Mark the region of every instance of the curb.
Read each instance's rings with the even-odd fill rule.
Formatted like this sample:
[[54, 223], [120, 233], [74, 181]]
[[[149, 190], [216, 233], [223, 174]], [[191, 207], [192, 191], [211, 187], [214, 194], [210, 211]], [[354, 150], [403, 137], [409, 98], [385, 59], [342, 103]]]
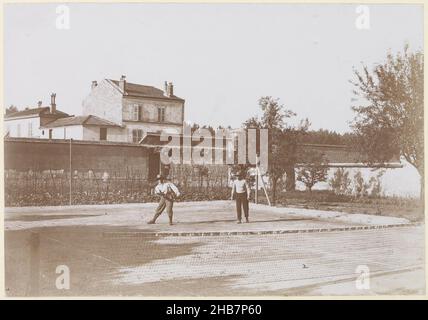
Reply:
[[421, 223], [409, 223], [407, 224], [399, 224], [381, 225], [363, 226], [341, 227], [313, 229], [300, 229], [264, 231], [233, 231], [229, 232], [225, 231], [208, 232], [103, 232], [103, 237], [118, 237], [116, 238], [125, 237], [142, 237], [146, 236], [165, 237], [198, 237], [221, 236], [229, 236], [252, 235], [261, 235], [284, 234], [311, 233], [340, 232], [349, 231], [370, 230], [417, 226], [421, 225]]

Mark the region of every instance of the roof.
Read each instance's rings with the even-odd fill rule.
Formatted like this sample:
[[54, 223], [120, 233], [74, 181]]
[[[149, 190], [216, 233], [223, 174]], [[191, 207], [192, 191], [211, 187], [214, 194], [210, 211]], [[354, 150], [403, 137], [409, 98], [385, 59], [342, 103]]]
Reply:
[[[168, 139], [161, 139], [162, 133], [158, 132], [148, 132], [139, 142], [139, 144], [146, 147], [153, 148], [162, 147], [168, 144], [171, 147], [195, 147], [202, 143], [203, 139], [192, 136], [172, 133], [165, 133], [164, 137]], [[217, 149], [216, 140], [217, 138], [213, 135], [211, 143], [211, 149]], [[178, 145], [174, 146], [171, 145], [170, 142], [173, 138], [175, 143], [176, 141]], [[224, 147], [219, 147], [222, 149]], [[225, 138], [224, 139], [229, 140]]]
[[84, 116], [75, 116], [57, 119], [41, 127], [48, 128], [50, 128], [66, 126], [79, 125], [87, 125], [100, 126], [121, 127], [117, 124], [112, 122], [98, 117], [93, 115], [88, 115]]
[[68, 116], [68, 114], [64, 112], [58, 110], [57, 109], [55, 113], [51, 113], [50, 110], [50, 106], [45, 106], [47, 107], [29, 108], [24, 110], [11, 113], [7, 114], [5, 114], [4, 119], [13, 118], [28, 116], [39, 116], [42, 114], [47, 115], [51, 115]]
[[[179, 145], [175, 146], [178, 147], [183, 143], [183, 135], [179, 134], [171, 133], [166, 133], [165, 137], [167, 137], [166, 141], [162, 141], [161, 137], [161, 133], [157, 132], [149, 132], [139, 141], [140, 145], [148, 147], [161, 147], [167, 145], [171, 139], [176, 139], [176, 142], [180, 141]], [[194, 145], [198, 143], [196, 143], [192, 141], [192, 145]], [[190, 141], [191, 141], [191, 137], [187, 137]], [[170, 140], [169, 138], [170, 136], [171, 138]]]
[[[131, 83], [130, 82], [126, 82], [125, 89], [125, 95], [152, 98], [178, 100], [183, 101], [185, 100], [181, 98], [174, 95], [170, 96], [165, 96], [164, 91], [155, 87], [151, 86], [144, 85]], [[109, 79], [109, 81], [113, 82], [115, 85], [119, 87], [119, 81]]]

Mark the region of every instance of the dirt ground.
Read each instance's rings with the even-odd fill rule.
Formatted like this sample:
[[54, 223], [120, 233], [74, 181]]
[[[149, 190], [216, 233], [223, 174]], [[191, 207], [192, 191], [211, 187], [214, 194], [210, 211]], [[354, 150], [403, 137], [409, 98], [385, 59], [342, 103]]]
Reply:
[[297, 201], [289, 201], [288, 207], [292, 207], [319, 210], [325, 210], [330, 211], [332, 210], [354, 214], [359, 213], [382, 216], [390, 216], [394, 217], [405, 218], [413, 222], [420, 222], [424, 221], [424, 210], [422, 206], [413, 205], [411, 206], [397, 206], [396, 204], [356, 203], [343, 202], [307, 203], [300, 203]]
[[[303, 191], [286, 192], [278, 194], [277, 205], [280, 206], [300, 208], [329, 211], [337, 211], [354, 214], [353, 213], [404, 218], [414, 222], [423, 222], [425, 216], [424, 206], [418, 198], [382, 197], [356, 197], [348, 195], [338, 195], [329, 190], [315, 190], [311, 192]], [[264, 203], [268, 203], [262, 194], [259, 198]]]
[[[57, 208], [19, 208], [7, 209], [5, 223], [6, 291], [9, 296], [205, 296], [251, 296], [255, 295], [278, 296], [347, 295], [391, 295], [402, 294], [417, 295], [425, 293], [424, 225], [408, 225], [400, 220], [362, 215], [357, 219], [309, 210], [288, 208], [287, 210], [258, 206], [251, 206], [251, 224], [236, 225], [232, 206], [229, 202], [219, 201], [207, 203], [179, 203], [175, 210], [176, 225], [168, 226], [166, 215], [161, 216], [157, 225], [144, 224], [152, 215], [155, 204], [103, 206], [82, 206]], [[59, 275], [56, 268], [64, 264], [70, 271], [70, 289], [57, 289], [56, 282]], [[395, 225], [402, 222], [401, 226], [378, 229], [317, 232], [322, 229], [358, 226]], [[362, 279], [358, 272], [361, 268], [367, 272], [364, 289], [356, 284]], [[229, 234], [209, 235], [216, 231], [233, 232]], [[191, 236], [189, 232], [204, 231], [203, 235]], [[270, 230], [285, 231], [289, 233], [265, 233]]]

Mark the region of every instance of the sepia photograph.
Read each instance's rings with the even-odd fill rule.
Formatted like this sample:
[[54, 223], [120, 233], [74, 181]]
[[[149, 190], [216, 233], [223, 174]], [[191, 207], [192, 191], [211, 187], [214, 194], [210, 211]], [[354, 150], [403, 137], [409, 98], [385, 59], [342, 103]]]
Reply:
[[[8, 298], [87, 297], [191, 298], [382, 297], [426, 297], [424, 151], [424, 4], [318, 3], [108, 3], [71, 2], [3, 3], [3, 170], [4, 296]], [[174, 304], [165, 314], [197, 316], [208, 310], [182, 309]], [[236, 313], [254, 315], [261, 314], [260, 306], [241, 305]]]

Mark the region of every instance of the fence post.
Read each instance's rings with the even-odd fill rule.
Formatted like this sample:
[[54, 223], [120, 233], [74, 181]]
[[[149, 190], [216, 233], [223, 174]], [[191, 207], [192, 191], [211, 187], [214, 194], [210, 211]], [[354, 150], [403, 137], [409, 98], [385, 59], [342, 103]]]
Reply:
[[256, 176], [255, 191], [255, 203], [258, 204], [258, 169], [256, 169]]

